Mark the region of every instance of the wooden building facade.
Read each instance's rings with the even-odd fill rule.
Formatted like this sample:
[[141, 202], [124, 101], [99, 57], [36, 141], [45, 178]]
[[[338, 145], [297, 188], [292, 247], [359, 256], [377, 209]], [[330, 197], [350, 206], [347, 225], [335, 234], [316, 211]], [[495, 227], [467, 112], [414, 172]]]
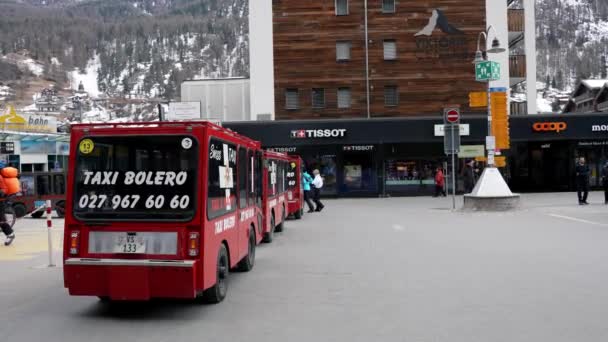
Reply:
[[370, 117], [394, 117], [437, 114], [448, 104], [460, 104], [463, 112], [480, 112], [468, 107], [468, 92], [485, 91], [485, 84], [476, 82], [472, 61], [475, 54], [478, 34], [485, 29], [486, 11], [486, 0], [368, 0], [368, 41], [369, 67], [366, 69], [365, 21], [364, 0], [273, 0], [275, 102], [276, 119], [353, 118], [367, 118], [367, 101], [366, 70], [369, 77]]

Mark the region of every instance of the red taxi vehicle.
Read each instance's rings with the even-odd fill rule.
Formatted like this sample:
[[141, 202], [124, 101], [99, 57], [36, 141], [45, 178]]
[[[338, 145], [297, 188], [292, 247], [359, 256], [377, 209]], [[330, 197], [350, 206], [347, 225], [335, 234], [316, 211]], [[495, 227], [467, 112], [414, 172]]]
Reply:
[[208, 122], [163, 122], [151, 124], [74, 125], [71, 130], [70, 169], [74, 171], [68, 174], [64, 242], [64, 284], [71, 295], [97, 296], [104, 300], [147, 300], [154, 297], [177, 298], [200, 298], [217, 304], [227, 296], [229, 270], [249, 271], [254, 267], [256, 246], [262, 237], [262, 155], [259, 143]]
[[292, 216], [296, 219], [301, 219], [304, 212], [304, 193], [302, 185], [302, 159], [298, 156], [289, 156], [289, 165], [287, 173], [287, 184], [288, 190], [287, 194], [288, 208], [288, 216]]
[[275, 232], [282, 232], [287, 215], [287, 208], [286, 195], [287, 191], [286, 178], [289, 162], [289, 155], [270, 151], [263, 151], [263, 158], [264, 171], [263, 178], [264, 182], [263, 207], [264, 218], [263, 241], [269, 243], [273, 241]]

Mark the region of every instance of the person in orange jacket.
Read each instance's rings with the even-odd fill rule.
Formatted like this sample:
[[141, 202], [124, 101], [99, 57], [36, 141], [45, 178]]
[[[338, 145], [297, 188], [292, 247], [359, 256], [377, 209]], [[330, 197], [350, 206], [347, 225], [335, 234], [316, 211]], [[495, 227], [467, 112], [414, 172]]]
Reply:
[[[4, 182], [4, 178], [0, 173], [0, 227], [3, 233], [6, 235], [6, 239], [4, 243], [5, 246], [9, 246], [15, 238], [15, 234], [12, 228], [6, 221], [5, 211], [6, 201], [6, 197], [8, 194], [8, 187], [5, 181]], [[4, 162], [0, 161], [0, 169], [2, 169], [6, 166]]]

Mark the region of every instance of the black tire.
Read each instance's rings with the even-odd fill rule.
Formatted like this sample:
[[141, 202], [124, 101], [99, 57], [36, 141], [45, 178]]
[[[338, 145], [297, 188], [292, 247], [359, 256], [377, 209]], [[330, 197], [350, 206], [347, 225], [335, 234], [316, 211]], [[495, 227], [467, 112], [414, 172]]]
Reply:
[[102, 303], [111, 303], [111, 300], [109, 296], [98, 296], [99, 301]]
[[14, 212], [18, 219], [19, 218], [24, 217], [26, 214], [27, 216], [27, 209], [25, 205], [21, 203], [16, 203], [12, 205]]
[[296, 212], [294, 215], [295, 219], [299, 220], [300, 219], [302, 218], [303, 214], [303, 209], [301, 209], [297, 211]]
[[44, 215], [44, 211], [36, 211], [31, 214], [31, 217], [34, 218], [38, 219], [42, 217]]
[[275, 230], [275, 219], [274, 212], [271, 217], [271, 227], [270, 232], [264, 234], [264, 236], [262, 240], [262, 242], [266, 243], [270, 243], [273, 241]]
[[253, 268], [255, 264], [256, 242], [255, 231], [253, 227], [249, 231], [248, 254], [237, 264], [237, 271], [242, 272], [249, 272]]
[[286, 219], [286, 213], [285, 208], [283, 208], [282, 217], [281, 223], [277, 225], [276, 230], [274, 231], [279, 232], [283, 232], [284, 228], [284, 224]]
[[221, 244], [218, 254], [216, 269], [216, 284], [212, 287], [208, 289], [203, 293], [203, 297], [204, 301], [208, 303], [215, 304], [223, 301], [226, 296], [228, 288], [229, 261], [228, 256], [227, 250], [224, 244]]

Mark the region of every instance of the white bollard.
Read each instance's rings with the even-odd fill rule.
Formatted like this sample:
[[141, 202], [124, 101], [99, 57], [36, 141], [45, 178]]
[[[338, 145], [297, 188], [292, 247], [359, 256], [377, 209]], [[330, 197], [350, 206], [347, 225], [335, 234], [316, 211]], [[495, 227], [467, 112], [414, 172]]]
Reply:
[[55, 265], [53, 261], [53, 257], [52, 236], [51, 230], [52, 226], [52, 209], [51, 200], [47, 200], [45, 206], [47, 223], [48, 241], [49, 260], [49, 264], [48, 267], [54, 267]]

